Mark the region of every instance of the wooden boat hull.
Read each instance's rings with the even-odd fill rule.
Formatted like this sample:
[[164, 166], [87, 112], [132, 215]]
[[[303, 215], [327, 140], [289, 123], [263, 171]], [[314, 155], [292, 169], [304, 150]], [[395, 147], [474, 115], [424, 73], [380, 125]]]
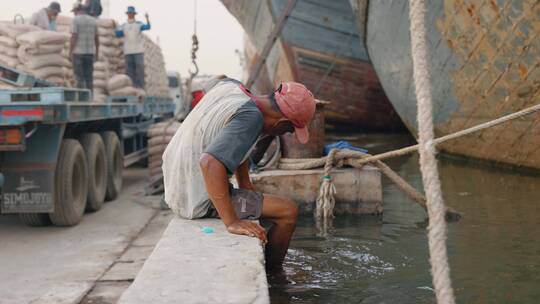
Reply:
[[[321, 0], [298, 0], [297, 4], [288, 20], [286, 25], [267, 59], [262, 71], [253, 88], [257, 93], [267, 93], [282, 81], [299, 81], [313, 91], [318, 99], [330, 101], [326, 114], [328, 124], [341, 128], [359, 128], [363, 130], [393, 130], [402, 129], [403, 125], [387, 98], [370, 63], [364, 43], [364, 36], [360, 34], [356, 26], [356, 20], [348, 0], [325, 1]], [[221, 0], [227, 9], [233, 14], [246, 30], [247, 36], [245, 52], [246, 56], [246, 69], [250, 70], [256, 63], [270, 33], [288, 1], [284, 0], [259, 1], [247, 0]]]
[[[429, 55], [433, 85], [435, 131], [437, 136], [445, 135], [506, 115], [540, 102], [540, 2], [531, 0], [516, 0], [512, 1], [492, 0], [464, 1], [458, 0], [427, 1]], [[367, 15], [367, 47], [370, 58], [385, 91], [404, 123], [413, 134], [417, 134], [415, 93], [412, 75], [412, 65], [407, 1], [369, 1], [364, 14], [358, 13], [358, 21]], [[540, 114], [533, 114], [522, 118], [442, 145], [442, 150], [449, 153], [524, 167], [540, 168]], [[358, 8], [367, 1], [351, 0]]]

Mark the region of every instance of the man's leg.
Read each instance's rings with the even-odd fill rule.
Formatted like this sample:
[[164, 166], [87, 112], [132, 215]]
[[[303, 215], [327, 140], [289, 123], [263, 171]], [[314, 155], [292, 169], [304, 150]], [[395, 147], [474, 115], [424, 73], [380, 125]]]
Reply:
[[133, 83], [135, 83], [135, 74], [136, 76], [135, 66], [134, 55], [128, 54], [130, 55], [125, 55], [125, 62], [126, 74], [129, 76]]
[[135, 71], [136, 69], [135, 76], [135, 87], [139, 88], [144, 89], [145, 85], [145, 75], [144, 58], [144, 54], [136, 54], [135, 57]]
[[83, 74], [83, 68], [82, 55], [74, 54], [73, 57], [73, 67], [76, 80], [77, 84], [77, 88], [84, 88], [85, 84], [85, 80]]
[[270, 229], [268, 237], [268, 243], [266, 247], [266, 257], [267, 267], [280, 269], [286, 255], [292, 235], [295, 229], [298, 213], [298, 206], [292, 201], [288, 199], [268, 194], [264, 194], [263, 208], [261, 217], [272, 221], [276, 224]]
[[94, 55], [88, 55], [84, 56], [86, 57], [84, 69], [85, 76], [86, 88], [92, 91], [93, 91], [93, 71], [94, 59]]

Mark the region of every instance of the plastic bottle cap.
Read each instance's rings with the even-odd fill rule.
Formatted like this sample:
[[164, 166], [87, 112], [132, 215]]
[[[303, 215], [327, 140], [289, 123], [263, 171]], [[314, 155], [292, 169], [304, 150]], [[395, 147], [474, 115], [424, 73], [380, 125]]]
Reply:
[[210, 227], [203, 227], [202, 230], [202, 232], [206, 234], [210, 234], [214, 233], [214, 229]]

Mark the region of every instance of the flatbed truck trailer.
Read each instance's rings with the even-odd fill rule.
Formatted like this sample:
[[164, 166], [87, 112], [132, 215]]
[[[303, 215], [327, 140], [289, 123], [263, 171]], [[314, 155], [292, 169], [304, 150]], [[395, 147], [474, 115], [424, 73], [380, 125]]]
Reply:
[[73, 226], [81, 221], [85, 212], [94, 212], [100, 209], [104, 201], [115, 199], [121, 190], [123, 168], [148, 157], [146, 131], [151, 124], [173, 116], [175, 106], [171, 99], [163, 98], [110, 97], [107, 102], [92, 102], [90, 91], [57, 87], [35, 87], [0, 91], [0, 214], [17, 214], [26, 225], [39, 226], [52, 224], [59, 226]]

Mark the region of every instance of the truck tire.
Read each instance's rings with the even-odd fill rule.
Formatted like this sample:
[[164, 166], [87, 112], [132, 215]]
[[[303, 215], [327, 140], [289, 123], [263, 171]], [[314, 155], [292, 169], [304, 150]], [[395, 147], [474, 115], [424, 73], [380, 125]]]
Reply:
[[86, 210], [92, 212], [98, 211], [102, 206], [105, 200], [107, 184], [107, 157], [103, 141], [100, 135], [96, 133], [87, 133], [80, 138], [80, 142], [86, 154], [88, 173], [88, 192]]
[[74, 139], [64, 139], [61, 146], [56, 169], [55, 186], [55, 208], [54, 212], [49, 214], [52, 223], [58, 226], [73, 226], [79, 223], [82, 219], [85, 210], [88, 192], [88, 173], [86, 157], [83, 149], [80, 143]]
[[107, 201], [113, 200], [117, 198], [120, 192], [122, 187], [123, 177], [123, 154], [121, 145], [118, 137], [115, 132], [111, 131], [106, 131], [101, 134], [105, 147], [107, 158], [107, 180], [106, 195], [105, 197]]
[[47, 226], [51, 224], [51, 221], [48, 214], [46, 213], [20, 213], [19, 216], [19, 220], [26, 225], [36, 227]]

